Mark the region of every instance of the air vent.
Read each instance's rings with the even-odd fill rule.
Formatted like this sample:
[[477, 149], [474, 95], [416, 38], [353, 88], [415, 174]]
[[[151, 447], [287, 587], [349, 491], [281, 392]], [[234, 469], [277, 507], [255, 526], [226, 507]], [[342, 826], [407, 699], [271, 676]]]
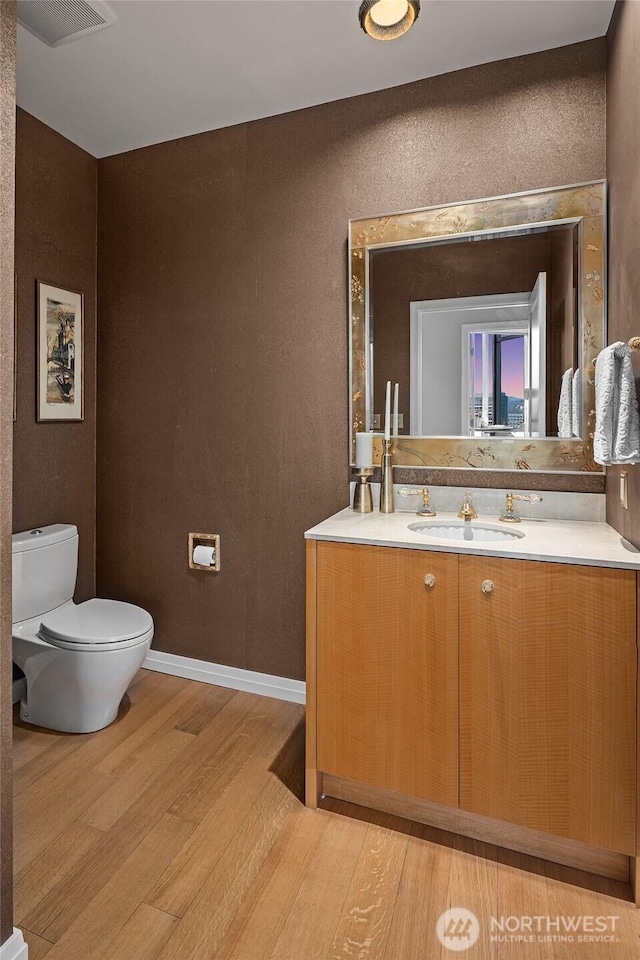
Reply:
[[105, 3], [100, 0], [18, 0], [18, 21], [22, 26], [49, 46], [56, 47], [79, 39], [113, 24], [117, 18]]

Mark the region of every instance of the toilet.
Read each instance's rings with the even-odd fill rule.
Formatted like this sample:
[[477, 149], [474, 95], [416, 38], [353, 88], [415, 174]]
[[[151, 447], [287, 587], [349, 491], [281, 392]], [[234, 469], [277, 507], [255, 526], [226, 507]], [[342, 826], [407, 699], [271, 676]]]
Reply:
[[72, 599], [76, 584], [79, 537], [76, 525], [54, 524], [42, 528], [15, 534], [12, 538], [13, 582], [13, 661], [26, 675], [26, 694], [20, 705], [20, 718], [28, 723], [67, 733], [89, 733], [103, 728], [115, 720], [122, 698], [150, 648], [154, 630], [152, 617], [144, 609], [128, 603], [104, 599], [92, 599], [76, 605]]

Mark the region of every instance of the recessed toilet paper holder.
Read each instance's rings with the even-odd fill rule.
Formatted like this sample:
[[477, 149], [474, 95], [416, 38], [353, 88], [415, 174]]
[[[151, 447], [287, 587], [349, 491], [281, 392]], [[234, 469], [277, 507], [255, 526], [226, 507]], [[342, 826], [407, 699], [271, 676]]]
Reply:
[[[220, 555], [220, 535], [216, 534], [194, 533], [190, 532], [188, 536], [188, 565], [190, 569], [205, 572], [219, 572], [221, 568]], [[215, 563], [206, 565], [194, 562], [194, 551], [197, 546], [202, 546], [214, 548], [215, 553]]]

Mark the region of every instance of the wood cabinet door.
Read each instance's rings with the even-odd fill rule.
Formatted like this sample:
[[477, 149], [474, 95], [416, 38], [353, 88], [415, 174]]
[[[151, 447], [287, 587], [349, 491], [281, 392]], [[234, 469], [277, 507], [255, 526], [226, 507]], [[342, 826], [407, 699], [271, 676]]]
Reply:
[[[631, 571], [495, 558], [460, 556], [460, 805], [463, 809], [626, 854], [634, 853], [636, 644], [635, 573]], [[492, 581], [493, 592], [482, 592], [482, 582]]]
[[[458, 642], [457, 555], [355, 544], [319, 542], [317, 556], [317, 748], [318, 770], [450, 806], [458, 805], [458, 767], [457, 646]], [[435, 578], [431, 586], [424, 583], [427, 576]]]

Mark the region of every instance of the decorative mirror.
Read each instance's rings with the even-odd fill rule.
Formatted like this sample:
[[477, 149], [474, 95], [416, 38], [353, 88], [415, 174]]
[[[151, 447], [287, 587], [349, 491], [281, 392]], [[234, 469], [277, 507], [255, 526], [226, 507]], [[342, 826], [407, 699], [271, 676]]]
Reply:
[[[381, 430], [386, 381], [399, 382], [399, 428], [393, 440], [394, 463], [401, 466], [554, 471], [602, 471], [591, 455], [594, 420], [594, 359], [605, 344], [605, 181], [481, 200], [350, 222], [350, 357], [352, 462], [357, 431]], [[381, 438], [374, 437], [374, 461], [380, 462]]]

